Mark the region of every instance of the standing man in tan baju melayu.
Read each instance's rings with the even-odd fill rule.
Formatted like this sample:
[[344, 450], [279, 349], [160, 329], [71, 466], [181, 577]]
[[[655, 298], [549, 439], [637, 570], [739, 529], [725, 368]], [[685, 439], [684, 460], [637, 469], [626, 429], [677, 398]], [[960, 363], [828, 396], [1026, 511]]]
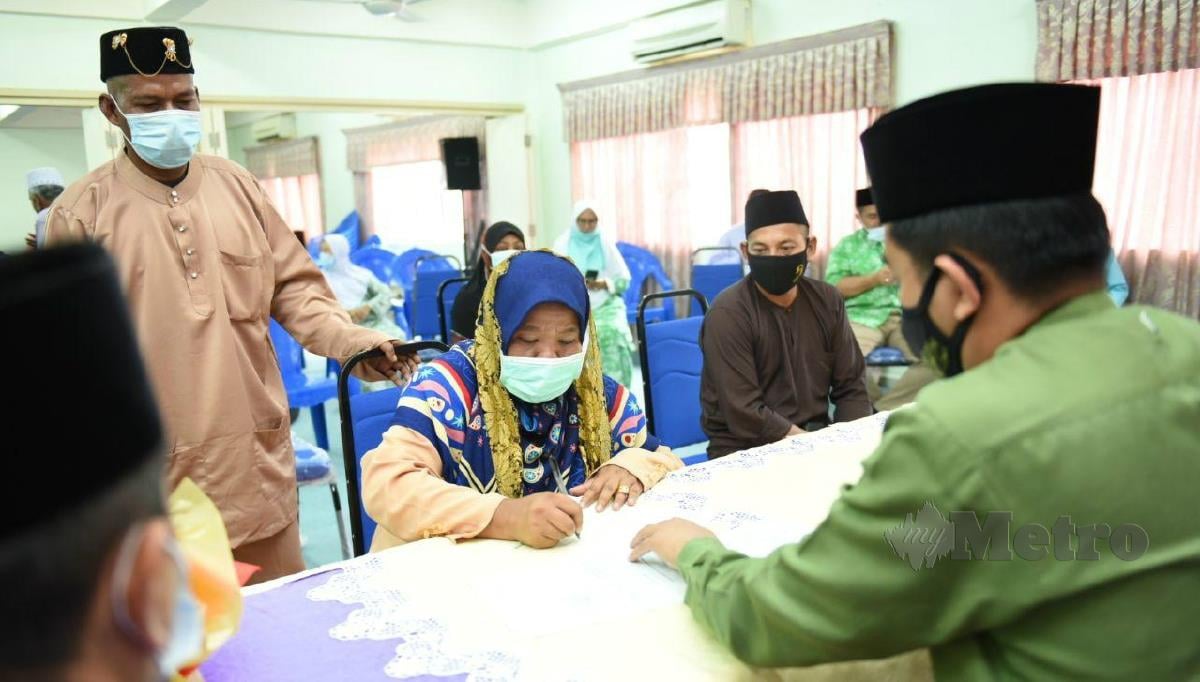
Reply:
[[[298, 507], [287, 398], [269, 338], [268, 321], [272, 316], [312, 353], [340, 359], [377, 346], [387, 355], [364, 370], [364, 379], [398, 379], [408, 373], [411, 361], [397, 358], [387, 336], [354, 325], [334, 298], [322, 275], [249, 172], [224, 158], [193, 155], [201, 135], [199, 94], [193, 83], [189, 39], [180, 29], [157, 27], [117, 30], [101, 36], [101, 77], [109, 91], [99, 97], [100, 110], [126, 137], [124, 152], [66, 189], [48, 215], [47, 243], [87, 239], [106, 247], [116, 261], [168, 432], [171, 486], [189, 476], [213, 499], [223, 516], [236, 559], [262, 567], [255, 579], [261, 581], [303, 570], [298, 531]], [[87, 339], [80, 339], [80, 352], [87, 352]]]

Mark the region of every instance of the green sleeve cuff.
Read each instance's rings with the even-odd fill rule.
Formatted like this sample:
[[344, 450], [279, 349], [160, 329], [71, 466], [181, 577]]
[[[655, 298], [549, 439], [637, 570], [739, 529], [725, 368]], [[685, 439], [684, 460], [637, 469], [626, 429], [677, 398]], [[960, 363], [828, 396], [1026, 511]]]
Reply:
[[677, 567], [683, 577], [687, 579], [689, 570], [694, 570], [704, 565], [706, 559], [709, 555], [728, 551], [717, 537], [703, 537], [688, 542], [677, 557]]

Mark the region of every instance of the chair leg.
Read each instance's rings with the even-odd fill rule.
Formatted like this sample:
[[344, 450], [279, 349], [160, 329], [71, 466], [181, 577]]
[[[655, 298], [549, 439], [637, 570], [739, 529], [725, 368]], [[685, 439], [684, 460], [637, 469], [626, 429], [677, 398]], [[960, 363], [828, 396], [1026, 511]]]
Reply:
[[338, 528], [343, 559], [350, 559], [352, 554], [347, 535], [343, 516], [341, 503], [336, 481], [331, 481], [329, 484], [334, 511]]
[[326, 417], [324, 409], [324, 402], [311, 407], [311, 413], [313, 421], [313, 428], [318, 447], [328, 452], [329, 448], [329, 442], [327, 430]]

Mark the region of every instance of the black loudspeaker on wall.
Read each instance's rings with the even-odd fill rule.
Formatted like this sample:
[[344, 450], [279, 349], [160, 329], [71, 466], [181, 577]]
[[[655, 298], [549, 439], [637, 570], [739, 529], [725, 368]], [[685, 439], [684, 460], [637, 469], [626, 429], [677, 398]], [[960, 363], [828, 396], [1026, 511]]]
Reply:
[[463, 137], [461, 138], [445, 138], [440, 140], [443, 160], [445, 167], [447, 182], [447, 188], [451, 190], [477, 190], [481, 189], [479, 146], [478, 139], [473, 137]]

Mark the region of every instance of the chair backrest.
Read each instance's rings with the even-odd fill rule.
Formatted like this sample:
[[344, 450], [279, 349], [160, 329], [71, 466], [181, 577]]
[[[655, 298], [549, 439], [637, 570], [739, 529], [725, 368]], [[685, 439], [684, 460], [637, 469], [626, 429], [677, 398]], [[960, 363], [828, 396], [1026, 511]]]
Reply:
[[347, 215], [332, 232], [344, 236], [350, 244], [351, 253], [357, 250], [362, 246], [361, 235], [361, 219], [357, 211], [353, 210]]
[[296, 386], [302, 386], [305, 382], [303, 363], [303, 348], [282, 326], [273, 319], [269, 319], [270, 338], [276, 354], [277, 360], [285, 386], [289, 390]]
[[[735, 249], [720, 247], [706, 247], [692, 252], [691, 281], [691, 288], [701, 293], [707, 301], [713, 301], [724, 290], [742, 279], [744, 275], [743, 267], [740, 258], [737, 263], [721, 264], [695, 264], [696, 255], [705, 252], [729, 252], [740, 253]], [[691, 316], [703, 315], [703, 311], [693, 298]]]
[[452, 308], [459, 293], [466, 283], [470, 281], [470, 277], [464, 276], [443, 281], [438, 290], [437, 297], [439, 316], [439, 331], [443, 342], [450, 343], [450, 338], [452, 319]]
[[[617, 247], [631, 274], [631, 282], [624, 296], [631, 317], [642, 301], [647, 281], [651, 279], [657, 283], [659, 290], [663, 292], [673, 290], [675, 285], [668, 276], [662, 264], [650, 251], [626, 242], [618, 242]], [[674, 319], [673, 307], [664, 303], [660, 304], [666, 312], [666, 319]]]
[[[366, 453], [378, 446], [394, 415], [401, 393], [401, 388], [390, 388], [385, 390], [359, 394], [350, 396], [351, 413], [353, 417], [352, 425], [354, 436], [354, 457], [355, 465], [352, 471], [356, 477], [358, 490], [362, 490], [361, 461]], [[351, 514], [359, 514], [362, 527], [363, 550], [369, 549], [377, 523], [367, 514], [363, 503], [359, 500], [350, 502]], [[356, 555], [361, 553], [356, 549]], [[348, 468], [347, 475], [351, 472]]]
[[666, 445], [676, 448], [706, 441], [707, 437], [701, 427], [700, 381], [703, 364], [703, 355], [700, 343], [700, 333], [703, 317], [691, 317], [646, 325], [645, 316], [646, 305], [654, 300], [683, 296], [688, 296], [698, 300], [703, 310], [707, 311], [707, 303], [701, 294], [691, 289], [649, 295], [641, 303], [638, 314], [639, 351], [642, 363], [646, 414], [648, 429]]
[[415, 283], [417, 261], [425, 258], [438, 256], [434, 251], [413, 248], [403, 252], [397, 256], [393, 266], [394, 277], [401, 286], [406, 296], [410, 296]]
[[397, 255], [384, 249], [375, 247], [366, 247], [350, 253], [350, 259], [353, 264], [366, 268], [374, 274], [377, 279], [386, 284], [390, 283], [394, 278], [394, 265], [397, 260]]
[[[369, 549], [377, 523], [366, 513], [362, 502], [361, 460], [365, 454], [378, 445], [391, 420], [402, 389], [396, 388], [356, 395], [350, 395], [351, 373], [361, 361], [382, 355], [376, 348], [351, 356], [342, 367], [338, 380], [338, 395], [347, 496], [350, 512], [352, 545], [355, 556], [361, 556]], [[399, 355], [425, 351], [435, 351], [439, 354], [450, 350], [447, 346], [438, 342], [407, 343], [395, 349]]]
[[411, 315], [410, 325], [413, 336], [425, 339], [434, 338], [440, 333], [440, 324], [441, 314], [439, 310], [438, 291], [444, 282], [463, 276], [461, 271], [455, 268], [451, 257], [438, 255], [422, 258], [417, 261], [414, 286], [411, 298], [412, 304], [408, 309]]

